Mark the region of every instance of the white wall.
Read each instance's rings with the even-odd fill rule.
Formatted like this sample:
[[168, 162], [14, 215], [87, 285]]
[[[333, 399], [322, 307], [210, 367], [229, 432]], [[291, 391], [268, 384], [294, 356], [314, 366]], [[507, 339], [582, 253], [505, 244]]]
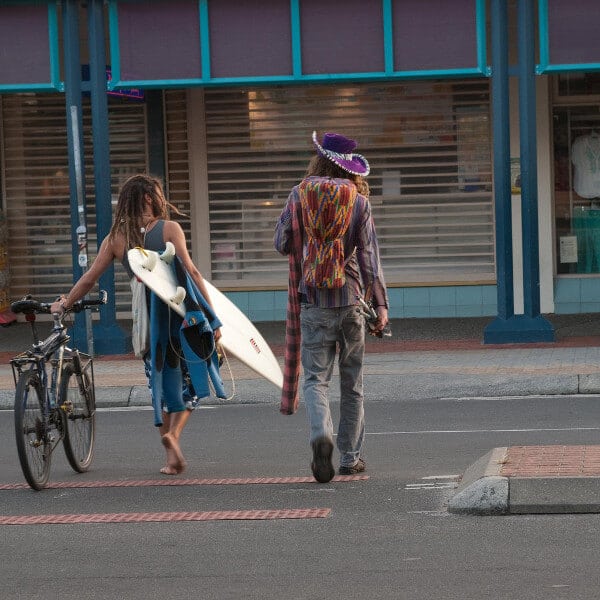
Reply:
[[553, 313], [555, 309], [554, 304], [554, 256], [555, 252], [554, 233], [553, 178], [552, 133], [552, 120], [549, 76], [538, 76], [536, 80], [537, 108], [537, 147], [538, 175], [538, 212], [539, 233], [541, 313]]
[[[538, 76], [536, 80], [537, 152], [539, 250], [540, 278], [540, 304], [542, 313], [554, 313], [553, 283], [554, 277], [554, 247], [553, 224], [554, 219], [552, 185], [553, 172], [552, 165], [551, 126], [551, 109], [548, 76]], [[513, 265], [515, 314], [524, 314], [523, 288], [523, 267], [521, 213], [521, 196], [512, 195]], [[518, 81], [516, 77], [510, 77], [510, 146], [511, 158], [518, 158], [520, 153]]]

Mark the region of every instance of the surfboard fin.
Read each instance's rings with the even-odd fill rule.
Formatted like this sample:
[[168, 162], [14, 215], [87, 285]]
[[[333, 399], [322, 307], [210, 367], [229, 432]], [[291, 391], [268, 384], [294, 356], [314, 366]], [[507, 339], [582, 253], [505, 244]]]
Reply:
[[171, 302], [176, 305], [181, 305], [183, 302], [186, 296], [186, 291], [184, 287], [178, 286], [176, 290], [176, 293], [170, 298], [170, 302]]
[[172, 242], [167, 241], [165, 245], [165, 249], [160, 255], [160, 259], [167, 264], [171, 264], [176, 255], [174, 246]]
[[153, 271], [157, 263], [157, 257], [156, 253], [148, 253], [144, 252], [144, 258], [142, 262], [142, 267], [149, 271]]

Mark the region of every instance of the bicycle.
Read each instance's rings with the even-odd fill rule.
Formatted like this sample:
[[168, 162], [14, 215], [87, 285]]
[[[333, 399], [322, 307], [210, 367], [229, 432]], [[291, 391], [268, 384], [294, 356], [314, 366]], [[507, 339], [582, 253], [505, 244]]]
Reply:
[[62, 439], [67, 460], [74, 471], [81, 473], [89, 470], [93, 457], [95, 434], [95, 394], [92, 356], [66, 346], [70, 338], [62, 321], [67, 313], [96, 308], [106, 303], [107, 295], [105, 291], [101, 291], [97, 300], [80, 300], [62, 314], [52, 314], [53, 326], [48, 338], [40, 340], [35, 323], [37, 314], [50, 313], [51, 303], [43, 303], [28, 295], [10, 305], [14, 314], [22, 313], [31, 325], [33, 336], [33, 346], [10, 360], [16, 390], [15, 394], [14, 415], [16, 442], [19, 459], [23, 474], [30, 487], [38, 491], [46, 487], [49, 479], [52, 454]]

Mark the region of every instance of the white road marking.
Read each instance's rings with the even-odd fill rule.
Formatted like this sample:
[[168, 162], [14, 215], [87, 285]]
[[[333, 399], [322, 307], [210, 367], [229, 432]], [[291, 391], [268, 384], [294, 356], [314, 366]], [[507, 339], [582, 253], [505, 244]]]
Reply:
[[546, 394], [524, 395], [491, 396], [475, 396], [453, 397], [440, 397], [439, 400], [452, 401], [472, 401], [503, 400], [520, 400], [553, 399], [558, 399], [566, 397], [575, 398], [579, 400], [589, 398], [599, 398], [600, 394], [595, 394], [591, 393], [589, 394]]
[[404, 489], [409, 490], [417, 490], [440, 489], [451, 489], [456, 488], [458, 484], [455, 482], [447, 482], [443, 483], [441, 482], [439, 483], [421, 483], [407, 484]]
[[[142, 406], [122, 406], [106, 407], [96, 408], [96, 412], [124, 412], [147, 411], [152, 411], [154, 407], [144, 405]], [[217, 408], [216, 406], [199, 406], [194, 410], [211, 410]]]
[[573, 427], [569, 428], [525, 428], [503, 429], [472, 429], [450, 430], [426, 430], [404, 431], [372, 432], [367, 432], [366, 435], [378, 436], [395, 435], [411, 435], [434, 434], [460, 434], [501, 433], [523, 433], [546, 432], [559, 432], [582, 431], [600, 431], [600, 427]]
[[458, 487], [458, 481], [461, 476], [452, 474], [454, 475], [438, 475], [426, 476], [421, 478], [422, 483], [410, 483], [405, 485], [405, 490], [418, 490], [441, 489], [452, 489]]
[[418, 510], [416, 511], [407, 511], [408, 514], [424, 515], [427, 516], [446, 517], [451, 516], [451, 513], [446, 510]]

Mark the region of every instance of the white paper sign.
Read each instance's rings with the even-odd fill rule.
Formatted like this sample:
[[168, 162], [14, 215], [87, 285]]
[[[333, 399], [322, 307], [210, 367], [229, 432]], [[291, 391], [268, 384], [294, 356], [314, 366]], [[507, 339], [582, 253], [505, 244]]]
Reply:
[[577, 244], [577, 236], [562, 236], [560, 239], [560, 263], [578, 263]]

